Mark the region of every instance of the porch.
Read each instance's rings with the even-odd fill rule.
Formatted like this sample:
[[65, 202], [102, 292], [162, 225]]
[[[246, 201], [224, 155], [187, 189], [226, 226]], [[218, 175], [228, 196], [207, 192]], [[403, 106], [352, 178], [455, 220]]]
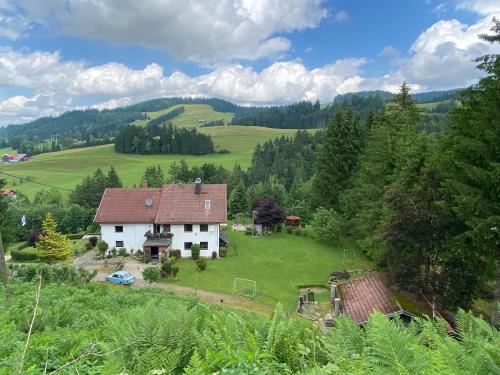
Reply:
[[148, 258], [152, 262], [159, 262], [160, 257], [167, 257], [172, 243], [173, 234], [169, 232], [151, 233], [153, 232], [149, 231], [145, 233], [146, 240], [143, 245], [144, 257], [145, 262]]

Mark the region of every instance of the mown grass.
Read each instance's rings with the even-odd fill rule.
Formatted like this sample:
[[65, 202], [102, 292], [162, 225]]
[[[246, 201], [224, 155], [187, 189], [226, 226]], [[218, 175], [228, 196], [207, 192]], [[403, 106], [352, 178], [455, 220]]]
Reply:
[[231, 245], [228, 257], [208, 261], [208, 268], [203, 272], [198, 271], [195, 262], [189, 259], [184, 259], [177, 261], [180, 269], [176, 280], [169, 282], [218, 293], [231, 294], [234, 278], [242, 278], [255, 280], [257, 284], [257, 300], [273, 305], [278, 302], [282, 303], [288, 311], [292, 311], [296, 305], [299, 293], [299, 286], [327, 284], [330, 272], [346, 269], [363, 269], [371, 267], [371, 263], [360, 254], [356, 260], [350, 260], [343, 264], [343, 249], [347, 244], [336, 247], [324, 242], [311, 238], [284, 233], [276, 233], [271, 236], [257, 237], [248, 236], [241, 232], [228, 231]]
[[[180, 107], [184, 107], [185, 112], [168, 121], [174, 126], [183, 127], [198, 127], [207, 122], [222, 120], [226, 123], [230, 122], [234, 115], [233, 113], [218, 112], [213, 110], [213, 109], [210, 105], [198, 104], [192, 104], [188, 105], [177, 105], [155, 112], [147, 112], [150, 119], [154, 119], [160, 116], [168, 113]], [[142, 126], [146, 125], [149, 120], [142, 120], [134, 122], [135, 125]]]
[[[0, 172], [10, 173], [20, 177], [29, 178], [34, 181], [52, 185], [65, 189], [72, 189], [81, 181], [83, 177], [94, 172], [97, 167], [108, 168], [113, 164], [125, 186], [132, 186], [139, 183], [146, 167], [152, 165], [160, 165], [166, 173], [172, 163], [184, 159], [191, 165], [198, 165], [211, 162], [229, 169], [237, 163], [244, 168], [250, 166], [252, 153], [256, 144], [283, 135], [292, 136], [296, 131], [292, 129], [275, 129], [259, 127], [230, 126], [223, 127], [202, 128], [201, 131], [211, 134], [216, 150], [225, 149], [231, 150], [231, 154], [212, 154], [199, 156], [187, 155], [144, 155], [122, 154], [114, 152], [113, 145], [105, 145], [86, 148], [66, 150], [58, 152], [35, 155], [34, 160], [10, 165], [0, 165]], [[17, 179], [0, 174], [1, 178], [6, 178], [8, 186], [31, 197], [43, 187], [29, 182], [21, 182]]]

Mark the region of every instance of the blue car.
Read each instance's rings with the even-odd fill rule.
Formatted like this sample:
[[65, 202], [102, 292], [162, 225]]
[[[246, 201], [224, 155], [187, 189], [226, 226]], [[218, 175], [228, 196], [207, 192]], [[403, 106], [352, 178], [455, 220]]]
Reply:
[[135, 277], [128, 272], [126, 271], [118, 271], [108, 276], [106, 276], [105, 280], [114, 284], [124, 285], [128, 285], [132, 284], [135, 280]]

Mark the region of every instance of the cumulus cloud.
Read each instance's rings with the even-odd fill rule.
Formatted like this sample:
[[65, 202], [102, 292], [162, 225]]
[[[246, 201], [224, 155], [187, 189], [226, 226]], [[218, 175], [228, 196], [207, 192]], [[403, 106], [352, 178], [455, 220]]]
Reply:
[[474, 12], [481, 15], [489, 15], [497, 13], [500, 13], [500, 2], [497, 0], [464, 0], [459, 2], [457, 6], [458, 9], [467, 10]]
[[69, 1], [61, 0], [19, 0], [15, 3], [31, 21], [44, 25], [49, 30], [72, 36], [100, 39], [116, 43], [135, 44], [169, 50], [174, 57], [206, 63], [214, 63], [236, 59], [246, 59], [253, 60], [280, 54], [290, 49], [291, 45], [289, 40], [277, 34], [317, 27], [321, 21], [329, 13], [323, 6], [323, 0], [207, 0], [202, 2], [195, 0], [144, 0], [139, 2], [134, 0], [123, 0], [111, 2], [100, 2], [92, 0]]
[[396, 57], [400, 55], [400, 51], [395, 47], [391, 45], [387, 45], [389, 46], [386, 46], [380, 51], [378, 55], [382, 57]]
[[349, 14], [345, 11], [339, 11], [333, 17], [336, 22], [341, 22], [350, 20], [349, 19]]

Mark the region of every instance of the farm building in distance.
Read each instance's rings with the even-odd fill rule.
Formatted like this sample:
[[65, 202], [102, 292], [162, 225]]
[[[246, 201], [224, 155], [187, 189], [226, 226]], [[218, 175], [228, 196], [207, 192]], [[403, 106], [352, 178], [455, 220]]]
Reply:
[[157, 260], [162, 256], [167, 256], [171, 250], [180, 250], [182, 257], [190, 257], [193, 244], [199, 244], [201, 257], [211, 257], [214, 252], [218, 256], [220, 246], [227, 246], [228, 238], [220, 230], [220, 225], [227, 223], [227, 186], [223, 184], [202, 184], [199, 178], [195, 184], [171, 184], [158, 188], [148, 188], [145, 180], [142, 188], [107, 188], [104, 193], [94, 221], [101, 226], [102, 239], [108, 243], [111, 248], [124, 248], [131, 252], [141, 249], [150, 260]]
[[2, 162], [7, 163], [17, 163], [21, 161], [28, 161], [32, 160], [32, 157], [27, 154], [4, 154], [2, 158]]
[[13, 189], [7, 188], [3, 188], [5, 189], [0, 189], [0, 196], [8, 197], [14, 199], [15, 199], [17, 195], [15, 191]]

